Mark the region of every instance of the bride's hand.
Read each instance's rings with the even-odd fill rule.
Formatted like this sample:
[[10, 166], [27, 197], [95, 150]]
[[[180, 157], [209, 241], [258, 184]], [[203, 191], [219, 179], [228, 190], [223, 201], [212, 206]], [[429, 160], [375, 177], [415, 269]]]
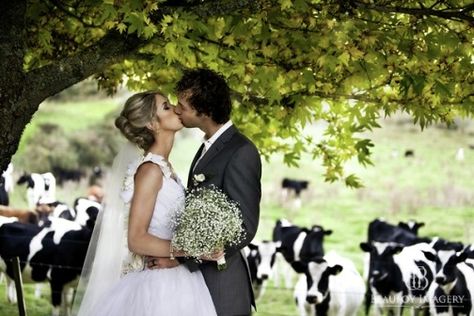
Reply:
[[207, 256], [202, 256], [198, 259], [209, 261], [217, 261], [221, 258], [225, 256], [225, 252], [222, 250], [218, 250], [220, 251], [215, 251], [215, 252]]
[[168, 258], [146, 257], [145, 262], [146, 260], [146, 265], [148, 269], [162, 269], [173, 268], [179, 265], [180, 263], [176, 260], [172, 260]]

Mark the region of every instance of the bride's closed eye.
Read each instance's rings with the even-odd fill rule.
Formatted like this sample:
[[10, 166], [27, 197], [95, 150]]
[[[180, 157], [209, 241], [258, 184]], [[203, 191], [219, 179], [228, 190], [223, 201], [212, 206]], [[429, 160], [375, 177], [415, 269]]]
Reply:
[[165, 110], [169, 110], [171, 107], [169, 103], [168, 102], [164, 102], [163, 105], [163, 109]]

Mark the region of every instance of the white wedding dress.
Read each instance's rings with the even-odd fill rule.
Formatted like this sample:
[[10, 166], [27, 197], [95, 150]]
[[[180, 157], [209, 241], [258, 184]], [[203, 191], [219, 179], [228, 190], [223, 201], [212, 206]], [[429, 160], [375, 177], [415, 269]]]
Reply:
[[[123, 277], [107, 291], [94, 307], [91, 316], [167, 316], [175, 315], [180, 316], [190, 315], [194, 316], [199, 315], [206, 316], [217, 315], [211, 297], [200, 270], [192, 273], [183, 265], [168, 269], [143, 269], [132, 260], [122, 269]], [[158, 155], [149, 153], [129, 168], [128, 175], [124, 182], [124, 190], [121, 197], [128, 203], [133, 195], [133, 177], [139, 165], [149, 161], [159, 165], [164, 175], [162, 186], [158, 194], [148, 232], [162, 239], [170, 240], [174, 232], [170, 221], [174, 212], [178, 210], [184, 206], [184, 188], [180, 180], [173, 174], [172, 170], [164, 158]]]

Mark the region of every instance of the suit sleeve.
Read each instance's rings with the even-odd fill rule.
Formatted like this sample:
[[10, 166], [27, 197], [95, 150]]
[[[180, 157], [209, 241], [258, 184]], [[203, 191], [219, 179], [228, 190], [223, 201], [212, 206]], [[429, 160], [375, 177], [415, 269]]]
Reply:
[[250, 243], [254, 237], [257, 231], [259, 220], [261, 192], [261, 162], [259, 153], [253, 144], [247, 143], [238, 149], [227, 166], [225, 171], [223, 185], [224, 192], [226, 192], [231, 199], [239, 203], [240, 208], [243, 220], [243, 226], [246, 234], [244, 240], [239, 244], [225, 249], [226, 255], [230, 257]]

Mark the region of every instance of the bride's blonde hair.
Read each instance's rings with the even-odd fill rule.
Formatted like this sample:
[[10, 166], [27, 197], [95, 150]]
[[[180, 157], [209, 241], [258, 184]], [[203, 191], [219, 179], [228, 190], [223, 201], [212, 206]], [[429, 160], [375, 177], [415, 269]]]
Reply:
[[156, 116], [157, 108], [155, 96], [162, 93], [155, 91], [146, 91], [148, 92], [143, 92], [132, 95], [125, 103], [124, 107], [120, 114], [115, 121], [115, 125], [128, 140], [136, 144], [145, 151], [148, 150], [155, 140], [152, 131], [146, 126], [158, 117]]

